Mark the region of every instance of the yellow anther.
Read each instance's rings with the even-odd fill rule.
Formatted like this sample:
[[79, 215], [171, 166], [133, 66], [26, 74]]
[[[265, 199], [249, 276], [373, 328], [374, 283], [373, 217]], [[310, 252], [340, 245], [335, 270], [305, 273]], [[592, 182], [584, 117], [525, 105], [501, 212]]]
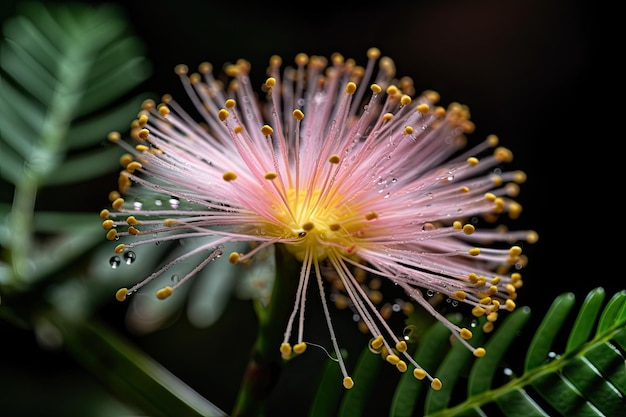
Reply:
[[117, 230], [115, 229], [110, 229], [106, 234], [106, 239], [111, 241], [115, 239], [117, 235]]
[[405, 352], [407, 349], [407, 345], [405, 341], [400, 341], [396, 343], [396, 349], [400, 352]]
[[380, 57], [381, 53], [381, 52], [378, 48], [374, 47], [372, 47], [368, 49], [366, 54], [369, 59], [377, 59]]
[[365, 215], [366, 220], [370, 221], [378, 218], [378, 214], [374, 211], [371, 211]]
[[123, 244], [119, 244], [115, 247], [114, 252], [119, 254], [123, 253], [125, 249], [125, 245]]
[[372, 340], [371, 345], [372, 347], [376, 349], [380, 349], [383, 345], [383, 337], [380, 335], [378, 336]]
[[237, 102], [233, 99], [227, 99], [225, 102], [225, 107], [231, 109], [235, 107], [236, 103]]
[[459, 221], [454, 221], [453, 224], [453, 228], [456, 230], [461, 230], [462, 228], [462, 223]]
[[165, 299], [170, 296], [173, 292], [173, 288], [170, 286], [165, 286], [157, 291], [156, 294], [157, 298], [162, 300]]
[[136, 216], [128, 216], [126, 220], [127, 224], [133, 226], [139, 224], [139, 221], [134, 217]]
[[392, 85], [387, 88], [386, 93], [390, 96], [395, 96], [399, 92], [397, 87], [393, 85]]
[[163, 224], [167, 227], [171, 227], [175, 225], [179, 224], [179, 223], [176, 219], [168, 218], [163, 220]]
[[514, 301], [510, 299], [507, 299], [505, 302], [505, 306], [508, 311], [513, 311], [516, 307], [516, 305]]
[[223, 179], [226, 181], [233, 181], [237, 179], [237, 175], [233, 172], [231, 171], [229, 171], [223, 174]]
[[471, 283], [476, 284], [478, 280], [478, 275], [474, 273], [470, 273], [468, 276], [468, 279]]
[[390, 354], [386, 356], [385, 360], [389, 363], [393, 365], [396, 365], [400, 360], [400, 359], [397, 355], [391, 354]]
[[133, 161], [133, 156], [130, 154], [126, 153], [121, 156], [119, 160], [120, 165], [125, 168]]
[[440, 379], [438, 378], [434, 378], [431, 382], [431, 388], [433, 388], [435, 390], [440, 390], [442, 387], [442, 383]]
[[351, 377], [346, 376], [346, 377], [343, 378], [343, 385], [346, 389], [350, 389], [353, 388], [354, 384], [354, 383]]
[[103, 209], [99, 214], [99, 215], [102, 220], [106, 220], [108, 217], [110, 213], [109, 210], [105, 209]]
[[514, 257], [521, 255], [522, 251], [521, 247], [517, 246], [512, 246], [509, 250], [509, 256]]
[[109, 133], [108, 132], [107, 139], [111, 142], [118, 142], [121, 138], [121, 136], [119, 132], [113, 131]]
[[478, 248], [473, 248], [469, 250], [468, 253], [469, 254], [472, 256], [478, 256], [480, 253], [480, 249]]
[[414, 130], [412, 126], [406, 126], [403, 131], [403, 134], [408, 135], [410, 135], [414, 133]]
[[301, 354], [305, 351], [307, 347], [306, 343], [302, 342], [297, 344], [293, 347], [293, 351], [297, 354]]
[[268, 88], [272, 88], [276, 83], [276, 79], [272, 77], [270, 77], [266, 80], [265, 85]]
[[124, 203], [124, 199], [122, 198], [116, 198], [112, 203], [112, 207], [117, 210], [121, 208], [122, 207]]
[[147, 124], [148, 120], [148, 115], [144, 114], [140, 114], [137, 119], [138, 123], [140, 126], [144, 126]]
[[140, 231], [133, 226], [131, 226], [127, 228], [128, 232], [128, 233], [135, 236], [140, 234]]
[[315, 226], [314, 223], [309, 221], [310, 222], [306, 222], [302, 225], [302, 229], [308, 232], [309, 231], [313, 230]]
[[396, 367], [399, 371], [403, 373], [407, 371], [408, 368], [406, 362], [405, 362], [401, 360], [396, 364]]
[[382, 117], [383, 121], [387, 122], [391, 120], [394, 117], [392, 113], [385, 113]]
[[494, 152], [494, 156], [497, 161], [510, 163], [513, 159], [513, 154], [509, 149], [502, 147], [497, 147]]
[[213, 67], [211, 63], [204, 61], [206, 62], [201, 62], [198, 66], [198, 71], [203, 74], [208, 74], [212, 72], [213, 71]]
[[243, 132], [243, 127], [240, 125], [238, 125], [233, 128], [233, 132], [236, 134], [238, 134], [242, 132]]
[[494, 202], [496, 199], [497, 198], [495, 194], [491, 193], [485, 193], [484, 197], [487, 201], [492, 202]]
[[494, 147], [498, 145], [499, 141], [499, 139], [497, 135], [491, 134], [487, 136], [487, 140], [490, 147]]
[[337, 231], [341, 229], [341, 225], [337, 223], [333, 223], [329, 225], [330, 230], [333, 231]]
[[371, 84], [370, 88], [371, 90], [374, 94], [378, 94], [382, 92], [382, 89], [380, 85], [373, 83], [375, 84]]
[[110, 230], [114, 225], [114, 221], [112, 220], [106, 220], [102, 222], [102, 225], [103, 229], [108, 230]]
[[188, 66], [184, 64], [179, 64], [175, 66], [174, 70], [177, 75], [186, 75], [188, 72]]
[[426, 376], [426, 372], [422, 369], [415, 368], [413, 371], [413, 374], [415, 378], [419, 380], [423, 380]]
[[471, 331], [470, 330], [466, 328], [462, 328], [459, 333], [462, 339], [468, 340], [471, 339], [473, 335]]
[[218, 117], [220, 121], [224, 121], [228, 118], [229, 114], [229, 112], [225, 109], [220, 109], [218, 112]]
[[488, 321], [483, 324], [482, 329], [484, 333], [489, 333], [493, 331], [494, 330], [494, 326], [493, 322], [490, 322]]
[[412, 100], [410, 96], [406, 95], [402, 95], [400, 102], [402, 106], [405, 106], [410, 104]]
[[492, 298], [490, 297], [485, 297], [480, 300], [480, 304], [485, 305], [490, 305], [492, 302]]
[[239, 261], [240, 255], [240, 254], [236, 252], [232, 252], [229, 256], [229, 261], [231, 264], [235, 264]]
[[159, 114], [162, 116], [167, 116], [170, 112], [170, 111], [169, 107], [165, 104], [160, 104], [158, 107]]
[[283, 359], [287, 359], [290, 357], [292, 350], [292, 349], [291, 345], [288, 343], [282, 343], [280, 347], [281, 357], [282, 355]]
[[472, 315], [476, 317], [482, 317], [485, 313], [485, 309], [479, 306], [475, 306], [472, 310]]
[[115, 297], [116, 299], [121, 302], [125, 300], [127, 296], [128, 292], [128, 289], [126, 288], [121, 288], [116, 292]]
[[278, 177], [278, 174], [275, 172], [267, 172], [264, 176], [265, 179], [268, 180], [273, 180]]
[[477, 348], [473, 351], [473, 355], [476, 357], [480, 357], [478, 358], [485, 356], [486, 352], [486, 351], [484, 348], [480, 347], [478, 348]]
[[425, 103], [421, 103], [416, 106], [416, 110], [421, 113], [424, 114], [428, 113], [430, 109], [430, 107], [429, 105]]
[[274, 130], [269, 125], [265, 125], [261, 127], [261, 133], [266, 136], [273, 134]]
[[497, 321], [498, 317], [498, 313], [495, 311], [493, 312], [492, 312], [487, 315], [487, 319], [489, 322], [493, 322]]
[[501, 282], [501, 278], [497, 276], [493, 278], [490, 281], [491, 284], [493, 285], [497, 285]]
[[139, 130], [138, 134], [137, 134], [139, 138], [144, 140], [148, 138], [149, 136], [149, 130], [145, 128]]
[[463, 226], [463, 231], [466, 235], [470, 235], [474, 233], [475, 232], [475, 228], [474, 226], [470, 224], [467, 224]]
[[331, 155], [328, 160], [329, 163], [334, 164], [338, 164], [340, 162], [340, 158], [339, 156], [335, 154], [336, 155]]
[[144, 152], [149, 151], [150, 148], [145, 145], [139, 144], [135, 146], [135, 149], [139, 152]]
[[297, 109], [292, 112], [292, 117], [296, 119], [297, 120], [302, 120], [304, 117], [304, 113], [300, 110]]
[[467, 295], [464, 291], [458, 290], [453, 295], [453, 297], [457, 300], [462, 301], [466, 299]]
[[354, 94], [356, 91], [357, 87], [355, 83], [353, 82], [348, 82], [348, 83], [346, 86], [345, 92], [348, 94]]
[[470, 188], [466, 186], [464, 186], [460, 188], [460, 191], [464, 193], [466, 193], [470, 191]]
[[478, 158], [474, 157], [470, 157], [465, 161], [469, 164], [467, 165], [473, 166], [477, 165], [479, 162]]

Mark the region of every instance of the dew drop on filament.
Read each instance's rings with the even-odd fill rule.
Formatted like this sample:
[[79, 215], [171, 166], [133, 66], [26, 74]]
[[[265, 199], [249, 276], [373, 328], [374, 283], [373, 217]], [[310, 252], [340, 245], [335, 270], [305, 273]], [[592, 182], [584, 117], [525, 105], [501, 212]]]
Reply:
[[111, 267], [111, 268], [115, 269], [121, 264], [121, 260], [119, 256], [114, 256], [110, 258], [109, 263]]
[[175, 274], [171, 276], [171, 279], [172, 283], [178, 283], [180, 281], [180, 277], [177, 275]]

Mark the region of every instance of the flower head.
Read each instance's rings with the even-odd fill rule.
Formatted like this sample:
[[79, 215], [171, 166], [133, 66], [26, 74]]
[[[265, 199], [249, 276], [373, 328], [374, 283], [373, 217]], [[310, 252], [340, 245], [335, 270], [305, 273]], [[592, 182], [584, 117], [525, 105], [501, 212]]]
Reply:
[[[255, 242], [248, 253], [226, 253], [232, 265], [247, 261], [269, 246], [281, 244], [302, 264], [297, 292], [280, 351], [285, 359], [303, 352], [307, 346], [304, 337], [305, 291], [314, 279], [318, 285], [326, 321], [347, 389], [354, 385], [340, 356], [326, 299], [330, 279], [343, 290], [371, 337], [370, 348], [404, 373], [410, 364], [417, 379], [429, 378], [432, 388], [439, 389], [441, 384], [408, 355], [406, 342], [394, 332], [360, 281], [363, 273], [392, 281], [408, 298], [430, 312], [479, 358], [486, 350], [470, 345], [471, 331], [451, 323], [430, 304], [421, 291], [433, 291], [473, 307], [474, 316], [487, 316], [488, 331], [501, 309], [514, 310], [517, 290], [522, 284], [520, 269], [527, 263], [519, 242], [535, 242], [537, 233], [489, 227], [502, 213], [516, 219], [522, 207], [513, 200], [526, 176], [521, 171], [504, 171], [500, 166], [512, 160], [512, 152], [498, 145], [497, 136], [490, 136], [469, 151], [462, 151], [473, 128], [468, 108], [462, 104], [438, 105], [439, 94], [430, 90], [416, 96], [410, 78], [396, 78], [393, 61], [371, 47], [365, 67], [336, 53], [329, 60], [318, 56], [296, 55], [295, 65], [281, 71], [282, 59], [271, 57], [263, 90], [268, 99], [260, 104], [249, 77], [250, 63], [241, 60], [224, 68], [231, 82], [225, 83], [213, 77], [211, 64], [204, 63], [191, 75], [184, 64], [175, 68], [194, 106], [192, 116], [168, 95], [159, 106], [148, 100], [132, 125], [131, 134], [138, 144], [133, 148], [113, 132], [109, 138], [127, 149], [119, 179], [119, 192], [111, 195], [112, 209], [100, 213], [109, 240], [125, 239], [114, 250], [122, 254], [136, 246], [157, 241], [212, 237], [211, 242], [197, 247], [171, 261], [134, 287], [120, 289], [116, 296], [121, 301], [173, 265], [203, 251], [209, 254], [181, 280], [156, 292], [158, 298], [165, 298], [224, 251], [232, 242]], [[121, 195], [158, 193], [170, 196], [176, 204], [166, 210], [132, 207]]]

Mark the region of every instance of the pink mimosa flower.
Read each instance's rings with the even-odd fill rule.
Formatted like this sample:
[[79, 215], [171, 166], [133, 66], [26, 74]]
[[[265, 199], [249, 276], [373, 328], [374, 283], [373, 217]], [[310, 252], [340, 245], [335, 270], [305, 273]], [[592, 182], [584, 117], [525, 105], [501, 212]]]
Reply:
[[[211, 241], [171, 261], [134, 287], [120, 289], [116, 296], [121, 301], [172, 266], [202, 251], [210, 254], [179, 281], [158, 291], [156, 296], [164, 299], [224, 251], [224, 245], [234, 242], [257, 242], [248, 253], [228, 253], [231, 264], [243, 263], [270, 245], [283, 245], [302, 265], [292, 314], [288, 320], [280, 353], [287, 359], [306, 350], [304, 335], [305, 295], [308, 285], [318, 285], [326, 322], [347, 389], [354, 386], [338, 347], [327, 302], [330, 274], [339, 284], [372, 337], [370, 347], [403, 373], [411, 366], [416, 379], [427, 378], [434, 389], [441, 389], [441, 381], [428, 373], [407, 352], [407, 342], [396, 334], [364, 288], [358, 275], [366, 274], [389, 280], [405, 291], [408, 298], [432, 314], [478, 357], [485, 355], [484, 348], [470, 345], [471, 331], [451, 323], [428, 302], [422, 291], [436, 292], [471, 307], [475, 317], [486, 316], [488, 332], [501, 310], [514, 310], [517, 290], [522, 284], [520, 269], [527, 263], [519, 242], [534, 242], [538, 235], [532, 231], [512, 231], [502, 227], [484, 228], [478, 224], [493, 223], [502, 213], [517, 219], [522, 207], [513, 200], [526, 176], [520, 171], [505, 171], [500, 167], [512, 160], [512, 152], [500, 146], [494, 134], [465, 153], [466, 135], [474, 130], [467, 107], [454, 102], [445, 108], [438, 105], [439, 94], [431, 90], [416, 96], [409, 78], [396, 78], [394, 62], [371, 47], [365, 67], [336, 53], [329, 60], [318, 56], [297, 55], [294, 66], [282, 69], [280, 57], [271, 57], [263, 90], [268, 99], [260, 105], [249, 78], [250, 63], [242, 60], [227, 67], [228, 86], [213, 77], [211, 64], [201, 63], [198, 73], [189, 74], [186, 65], [175, 68], [194, 106], [194, 118], [168, 95], [159, 106], [148, 100], [132, 126], [132, 135], [139, 143], [133, 148], [113, 132], [109, 138], [129, 150], [119, 180], [120, 193], [112, 196], [112, 209], [101, 213], [108, 240], [124, 239], [114, 250], [120, 255], [138, 245], [159, 241], [213, 237]], [[181, 206], [157, 210], [131, 206], [120, 196], [132, 192], [163, 193], [181, 202]]]

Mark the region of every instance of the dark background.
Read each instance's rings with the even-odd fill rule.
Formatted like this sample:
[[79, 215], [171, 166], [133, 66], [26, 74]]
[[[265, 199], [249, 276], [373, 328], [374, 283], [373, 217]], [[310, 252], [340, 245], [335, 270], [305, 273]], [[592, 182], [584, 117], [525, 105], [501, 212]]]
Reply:
[[[529, 328], [534, 328], [555, 296], [571, 290], [580, 300], [596, 286], [603, 286], [610, 295], [624, 288], [624, 280], [612, 263], [621, 247], [610, 242], [602, 231], [607, 220], [619, 222], [621, 215], [612, 210], [618, 191], [610, 189], [617, 181], [613, 162], [618, 160], [617, 144], [624, 138], [621, 130], [609, 128], [621, 115], [603, 101], [619, 87], [613, 72], [616, 53], [605, 53], [615, 40], [602, 30], [599, 11], [587, 3], [558, 0], [501, 1], [497, 0], [458, 0], [364, 3], [265, 3], [154, 0], [129, 2], [117, 1], [127, 14], [135, 34], [146, 44], [146, 56], [153, 65], [153, 76], [145, 85], [146, 92], [182, 94], [173, 67], [182, 62], [191, 67], [208, 60], [216, 67], [243, 57], [252, 63], [252, 79], [260, 86], [268, 58], [276, 53], [289, 63], [298, 52], [328, 56], [335, 51], [364, 63], [366, 49], [374, 45], [395, 61], [398, 74], [412, 76], [417, 90], [432, 89], [439, 91], [443, 105], [455, 100], [469, 105], [477, 130], [471, 137], [475, 142], [494, 132], [515, 153], [514, 167], [525, 170], [529, 177], [518, 200], [525, 209], [515, 227], [538, 230], [540, 242], [525, 248], [531, 260], [524, 273], [525, 285], [520, 291], [520, 303], [531, 306], [533, 314]], [[226, 315], [237, 319], [223, 321], [208, 331], [189, 328], [183, 317], [175, 326], [149, 336], [131, 338], [199, 392], [229, 412], [242, 368], [235, 366], [230, 376], [225, 368], [209, 369], [203, 361], [204, 345], [239, 340], [239, 353], [245, 355], [254, 338], [254, 330], [236, 323], [255, 322], [249, 304], [235, 299]], [[16, 367], [24, 366], [26, 378], [54, 378], [55, 372], [74, 372], [72, 361], [59, 354], [40, 351], [29, 332], [16, 332], [9, 343], [2, 342], [4, 358], [29, 355], [27, 362], [14, 362]], [[273, 398], [276, 403], [291, 403], [295, 411], [310, 399], [306, 380], [300, 389], [288, 384], [308, 367], [295, 361], [280, 384], [282, 398]], [[115, 177], [83, 199], [84, 210], [100, 211], [103, 195], [114, 185]], [[103, 310], [109, 321], [123, 330], [121, 306]], [[0, 8], [3, 17], [13, 16], [17, 2], [8, 0]], [[354, 330], [355, 341], [361, 336]]]

